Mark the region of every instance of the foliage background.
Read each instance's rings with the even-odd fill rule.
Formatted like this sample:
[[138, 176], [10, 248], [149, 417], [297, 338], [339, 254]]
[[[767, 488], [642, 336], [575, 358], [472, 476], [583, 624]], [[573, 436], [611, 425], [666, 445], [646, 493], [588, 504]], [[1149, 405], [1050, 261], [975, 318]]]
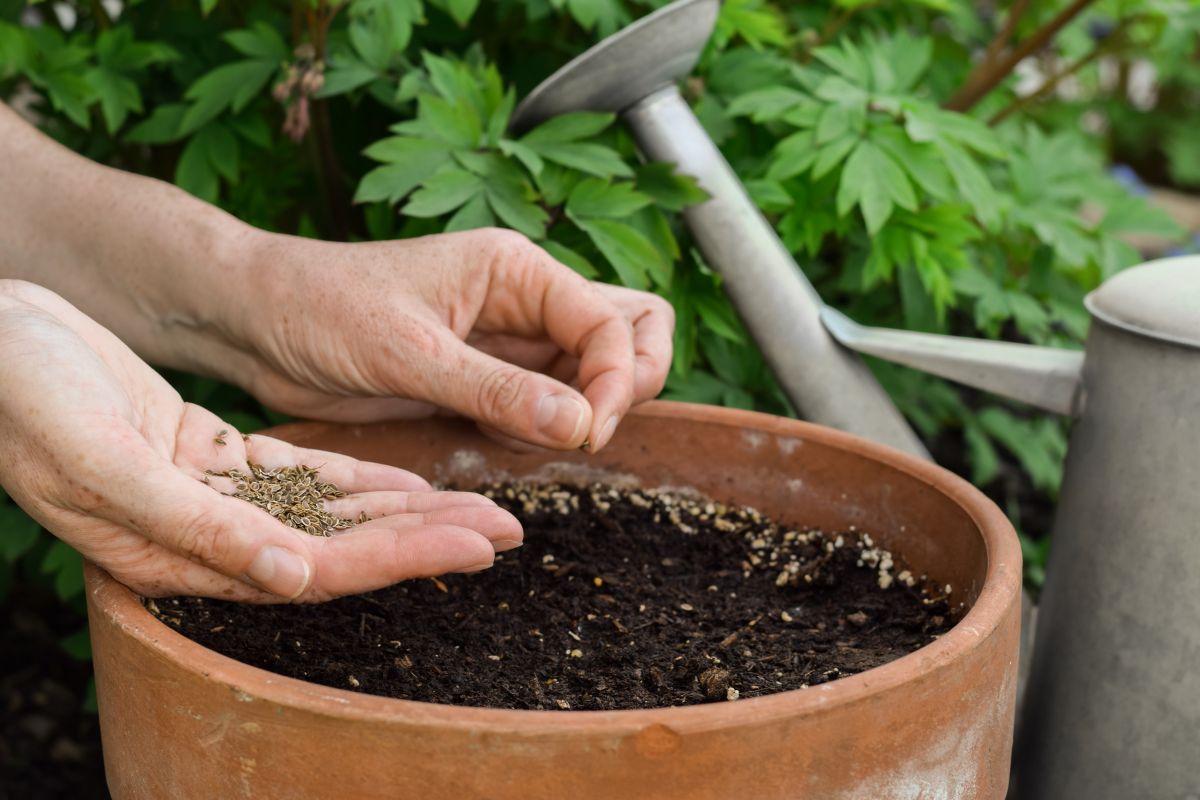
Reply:
[[[521, 230], [581, 274], [661, 293], [675, 305], [679, 321], [668, 397], [790, 414], [786, 402], [683, 227], [678, 212], [704, 194], [665, 165], [640, 163], [628, 136], [607, 115], [573, 114], [515, 138], [504, 130], [516, 100], [561, 64], [664, 0], [292, 0], [32, 3], [0, 0], [0, 95], [61, 142], [97, 161], [166, 179], [262, 228], [333, 239], [382, 239], [497, 224]], [[714, 36], [683, 92], [824, 298], [864, 323], [1078, 348], [1088, 325], [1080, 300], [1098, 282], [1140, 259], [1123, 235], [1142, 231], [1176, 238], [1182, 232], [1109, 174], [1106, 164], [1129, 162], [1151, 179], [1186, 188], [1200, 184], [1200, 64], [1197, 48], [1200, 13], [1193, 3], [1156, 0], [1017, 0], [997, 6], [960, 0], [816, 0], [806, 3], [725, 0]], [[1030, 585], [1040, 585], [1048, 524], [1066, 445], [1066, 423], [908, 371], [874, 365], [894, 398], [942, 461], [982, 485], [1022, 528]], [[41, 587], [81, 607], [80, 559], [0, 496], [0, 600], [15, 587]], [[182, 394], [248, 431], [280, 419], [245, 394], [207, 379], [171, 374]], [[86, 628], [62, 640], [68, 652], [87, 658]]]

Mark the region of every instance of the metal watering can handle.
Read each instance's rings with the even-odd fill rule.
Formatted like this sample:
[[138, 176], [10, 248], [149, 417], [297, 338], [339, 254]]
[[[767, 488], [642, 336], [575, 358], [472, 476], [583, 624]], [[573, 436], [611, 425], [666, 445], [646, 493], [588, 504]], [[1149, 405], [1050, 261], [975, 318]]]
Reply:
[[620, 112], [646, 158], [675, 163], [680, 172], [695, 177], [711, 198], [684, 211], [684, 217], [707, 262], [722, 275], [727, 293], [791, 403], [804, 418], [869, 438], [927, 459], [930, 455], [863, 362], [833, 341], [821, 323], [821, 299], [674, 86], [691, 71], [711, 33], [719, 8], [719, 0], [677, 0], [596, 45], [537, 87], [516, 109], [510, 127], [518, 133], [551, 117], [571, 111], [592, 110]]

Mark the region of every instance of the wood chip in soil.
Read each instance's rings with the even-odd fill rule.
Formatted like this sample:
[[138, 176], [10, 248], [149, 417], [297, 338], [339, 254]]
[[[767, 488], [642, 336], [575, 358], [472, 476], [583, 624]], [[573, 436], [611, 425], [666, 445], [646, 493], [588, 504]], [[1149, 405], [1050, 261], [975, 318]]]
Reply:
[[949, 629], [954, 620], [942, 587], [928, 586], [861, 531], [821, 532], [775, 524], [755, 511], [675, 492], [592, 486], [494, 484], [480, 489], [519, 517], [527, 533], [524, 547], [497, 556], [494, 567], [479, 573], [409, 581], [379, 591], [312, 606], [259, 606], [196, 598], [172, 598], [146, 602], [152, 612], [191, 639], [238, 660], [285, 675], [352, 691], [438, 703], [519, 709], [628, 709], [724, 702], [817, 685], [878, 666], [924, 646]]

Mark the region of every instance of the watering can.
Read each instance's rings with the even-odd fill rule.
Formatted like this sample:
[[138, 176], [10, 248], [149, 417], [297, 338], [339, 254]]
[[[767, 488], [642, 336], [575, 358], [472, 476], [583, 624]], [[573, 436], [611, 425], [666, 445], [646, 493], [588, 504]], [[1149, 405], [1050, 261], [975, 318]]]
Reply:
[[799, 415], [929, 458], [921, 443], [854, 351], [882, 358], [1075, 418], [1017, 733], [1014, 796], [1020, 800], [1130, 800], [1134, 798], [1200, 799], [1200, 590], [1190, 571], [1200, 559], [1200, 416], [1200, 257], [1154, 261], [1114, 276], [1086, 299], [1093, 321], [1085, 352], [862, 327], [824, 305], [675, 86], [693, 69], [716, 21], [720, 0], [676, 0], [596, 45], [537, 87], [515, 111], [511, 126], [518, 133], [558, 114], [582, 110], [619, 112], [645, 158], [670, 162], [699, 181], [711, 199], [685, 210], [683, 217], [707, 262], [721, 274], [731, 301]]

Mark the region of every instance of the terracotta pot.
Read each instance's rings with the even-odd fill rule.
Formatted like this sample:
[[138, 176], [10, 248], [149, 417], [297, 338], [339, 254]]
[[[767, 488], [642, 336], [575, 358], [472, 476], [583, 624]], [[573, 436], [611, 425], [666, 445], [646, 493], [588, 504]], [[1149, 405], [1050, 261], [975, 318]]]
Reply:
[[291, 679], [238, 663], [189, 641], [151, 616], [131, 593], [94, 566], [87, 567], [88, 598], [106, 771], [116, 800], [184, 798], [513, 798], [688, 798], [817, 798], [824, 800], [1003, 798], [1007, 787], [1016, 679], [1021, 558], [1015, 533], [1000, 511], [968, 483], [931, 464], [830, 429], [749, 412], [657, 402], [629, 417], [610, 446], [599, 454], [511, 454], [481, 437], [465, 422], [444, 419], [354, 427], [302, 423], [274, 431], [290, 441], [408, 467], [433, 478], [465, 482], [497, 476], [632, 476], [645, 485], [689, 485], [719, 499], [745, 503], [785, 520], [834, 530], [857, 525], [940, 584], [947, 584], [970, 611], [949, 633], [919, 651], [871, 671], [804, 690], [694, 707], [607, 712], [502, 710], [446, 706], [368, 696]]

